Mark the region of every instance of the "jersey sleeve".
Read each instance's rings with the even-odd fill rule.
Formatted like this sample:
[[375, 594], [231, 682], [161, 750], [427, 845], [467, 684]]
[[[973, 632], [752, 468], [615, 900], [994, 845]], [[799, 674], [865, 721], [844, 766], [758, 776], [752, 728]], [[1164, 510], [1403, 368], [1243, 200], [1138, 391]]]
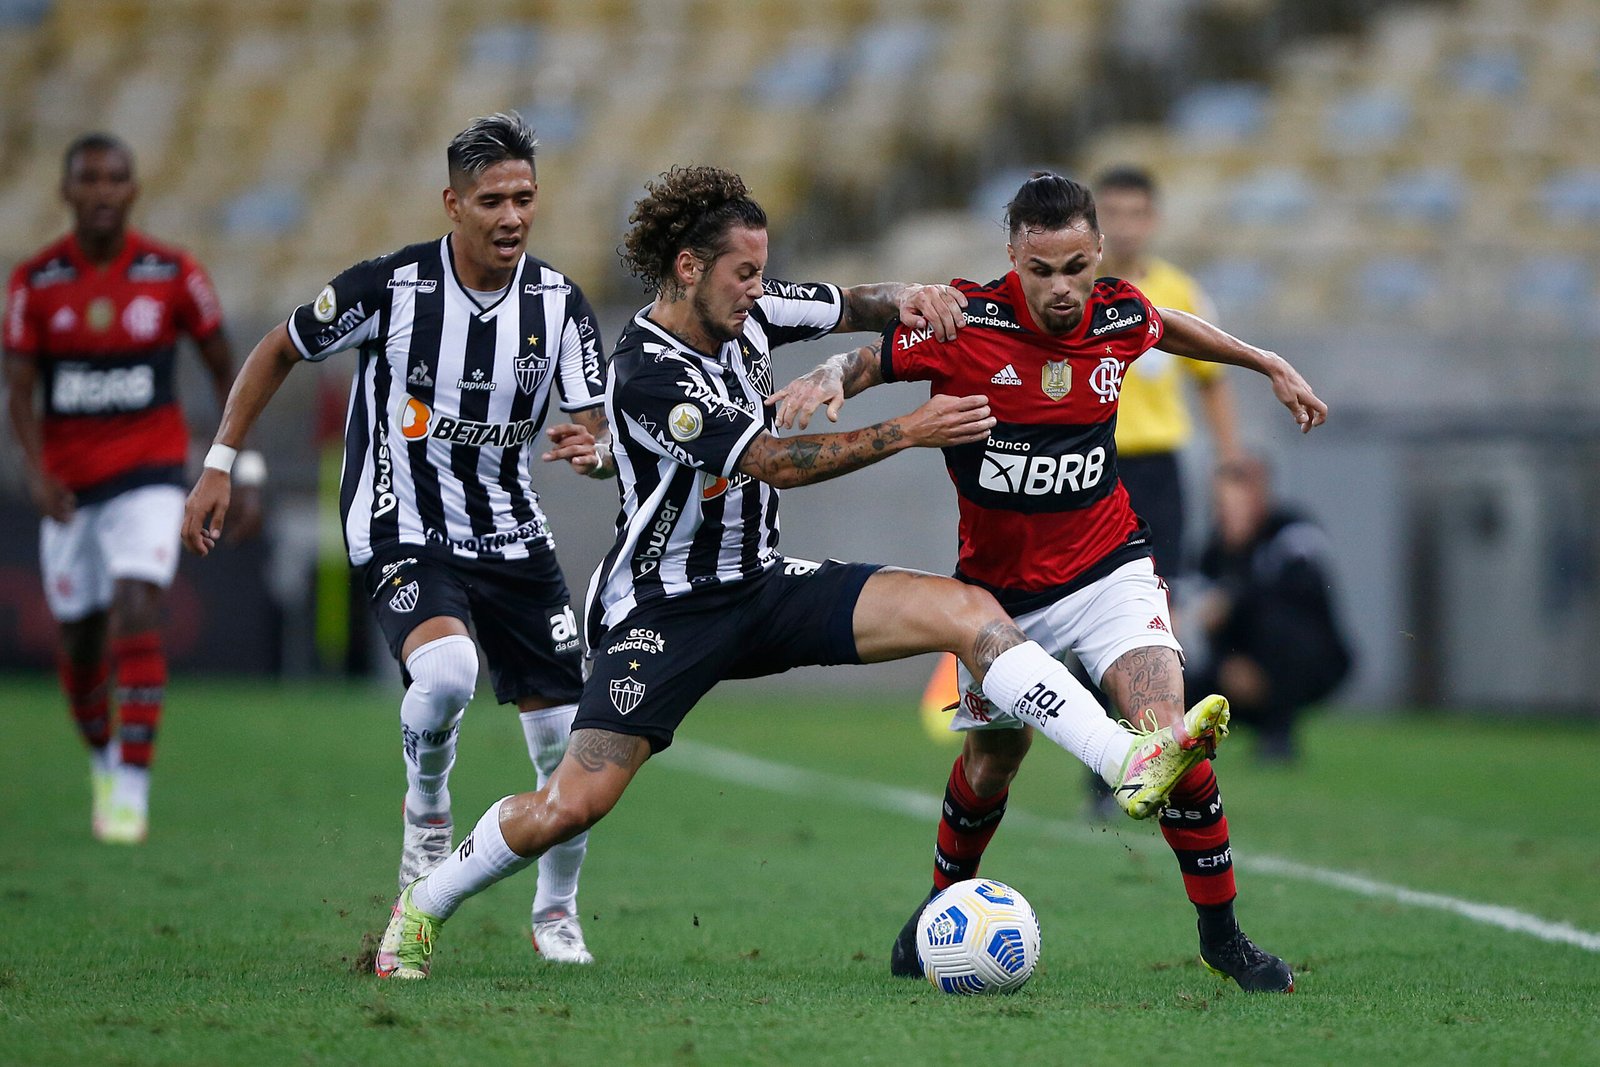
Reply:
[[557, 361], [556, 385], [559, 393], [559, 408], [566, 413], [595, 407], [604, 403], [604, 380], [605, 358], [597, 318], [582, 291], [574, 284], [568, 296]]
[[192, 257], [186, 254], [181, 258], [180, 275], [181, 296], [177, 309], [177, 318], [179, 326], [197, 340], [204, 340], [223, 326], [221, 305], [212, 282], [204, 268]]
[[762, 421], [719, 394], [699, 369], [682, 360], [669, 358], [648, 365], [615, 388], [614, 411], [629, 433], [654, 452], [702, 470], [714, 472], [723, 477], [731, 475], [751, 443], [763, 428]]
[[792, 283], [769, 278], [763, 280], [763, 296], [759, 298], [755, 308], [771, 348], [786, 344], [814, 339], [833, 332], [840, 323], [843, 313], [843, 297], [838, 287], [828, 283]]
[[378, 335], [379, 313], [387, 296], [383, 277], [376, 261], [369, 261], [347, 269], [326, 286], [313, 301], [299, 306], [289, 316], [287, 327], [291, 341], [304, 359], [319, 362], [335, 352], [355, 348]]
[[880, 363], [885, 382], [931, 380], [941, 375], [950, 357], [952, 348], [960, 340], [947, 344], [937, 339], [929, 328], [917, 329], [908, 327], [897, 321], [885, 329], [882, 335]]
[[24, 269], [20, 266], [12, 275], [8, 284], [4, 314], [3, 338], [5, 351], [12, 356], [33, 357], [38, 351], [38, 333], [28, 308], [30, 291]]

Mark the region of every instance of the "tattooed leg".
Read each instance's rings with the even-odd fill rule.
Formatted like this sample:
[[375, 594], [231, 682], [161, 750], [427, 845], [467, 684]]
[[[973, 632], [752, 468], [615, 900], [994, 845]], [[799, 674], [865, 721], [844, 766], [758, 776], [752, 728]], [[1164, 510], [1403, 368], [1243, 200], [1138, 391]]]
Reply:
[[645, 738], [597, 729], [579, 729], [572, 732], [567, 752], [543, 789], [507, 798], [501, 806], [500, 827], [509, 846], [521, 856], [535, 855], [590, 828], [611, 810], [651, 752]]
[[1154, 713], [1158, 726], [1168, 726], [1181, 722], [1184, 712], [1184, 689], [1181, 663], [1177, 653], [1169, 647], [1154, 646], [1135, 649], [1120, 656], [1106, 672], [1101, 681], [1101, 688], [1112, 701], [1121, 716], [1133, 723], [1147, 709]]

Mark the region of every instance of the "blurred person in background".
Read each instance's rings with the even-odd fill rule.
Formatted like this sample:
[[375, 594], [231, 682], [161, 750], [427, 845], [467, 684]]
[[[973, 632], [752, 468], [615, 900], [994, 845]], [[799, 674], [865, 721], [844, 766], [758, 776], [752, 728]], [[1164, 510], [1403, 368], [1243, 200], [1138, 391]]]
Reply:
[[1353, 659], [1335, 610], [1327, 537], [1315, 523], [1273, 499], [1269, 466], [1258, 455], [1240, 454], [1218, 466], [1213, 481], [1215, 527], [1200, 559], [1200, 574], [1210, 585], [1194, 612], [1209, 641], [1209, 656], [1188, 678], [1194, 692], [1228, 692], [1235, 717], [1259, 730], [1261, 758], [1284, 763], [1295, 757], [1294, 726], [1302, 710], [1326, 697], [1349, 673]]
[[[41, 516], [41, 566], [48, 608], [60, 624], [59, 676], [74, 719], [90, 754], [93, 833], [102, 841], [133, 844], [147, 837], [151, 764], [169, 676], [161, 631], [165, 595], [177, 569], [188, 432], [176, 392], [178, 338], [192, 338], [221, 408], [231, 380], [232, 358], [219, 303], [205, 270], [187, 253], [129, 228], [128, 217], [139, 192], [132, 151], [117, 137], [96, 131], [76, 138], [65, 152], [61, 193], [73, 216], [73, 230], [17, 266], [10, 280], [3, 323], [9, 418], [19, 444], [30, 495]], [[260, 511], [253, 490], [242, 499], [235, 537], [252, 531]], [[265, 471], [256, 456], [246, 464], [255, 483]]]
[[823, 282], [791, 283], [767, 277], [767, 216], [737, 175], [713, 166], [675, 167], [653, 181], [631, 215], [623, 262], [655, 295], [622, 331], [609, 370], [605, 405], [615, 430], [621, 505], [615, 543], [592, 578], [585, 612], [590, 666], [568, 752], [547, 786], [494, 803], [457, 850], [397, 898], [374, 964], [378, 976], [426, 979], [438, 929], [467, 898], [524, 868], [545, 850], [591, 826], [611, 810], [646, 761], [671, 744], [678, 725], [721, 679], [774, 675], [802, 665], [880, 662], [942, 649], [955, 652], [996, 708], [1035, 723], [1089, 766], [1110, 768], [1134, 817], [1152, 816], [1225, 725], [1225, 710], [1184, 734], [1169, 726], [1140, 737], [1111, 721], [1060, 662], [1023, 634], [987, 591], [953, 579], [894, 567], [786, 558], [778, 548], [780, 491], [846, 474], [913, 447], [980, 446], [995, 423], [983, 394], [935, 395], [907, 415], [848, 432], [778, 436], [771, 385], [772, 349], [835, 332], [879, 330], [896, 321], [917, 338], [955, 339], [965, 298], [953, 287], [879, 283], [842, 288]]
[[[1325, 421], [1327, 409], [1296, 370], [1279, 356], [1238, 340], [1188, 312], [1157, 307], [1127, 280], [1103, 276], [1095, 198], [1085, 186], [1059, 175], [1040, 172], [1023, 184], [1005, 210], [1011, 273], [990, 283], [953, 282], [967, 297], [966, 327], [952, 341], [896, 326], [871, 345], [835, 357], [777, 393], [779, 427], [825, 406], [832, 419], [845, 398], [887, 381], [927, 381], [935, 396], [986, 392], [997, 424], [983, 443], [943, 449], [960, 512], [957, 579], [992, 593], [1029, 637], [1062, 662], [1076, 658], [1126, 722], [1147, 733], [1172, 731], [1166, 745], [1194, 749], [1200, 736], [1193, 724], [1209, 712], [1227, 722], [1228, 700], [1201, 694], [1186, 713], [1182, 647], [1173, 632], [1166, 586], [1155, 567], [1149, 528], [1121, 485], [1115, 436], [1120, 390], [1133, 366], [1157, 345], [1197, 358], [1249, 368], [1263, 375], [1304, 433]], [[1247, 991], [1292, 992], [1293, 974], [1285, 961], [1260, 949], [1240, 929], [1234, 910], [1236, 891], [1228, 823], [1210, 761], [1198, 758], [1159, 808], [1159, 822], [1197, 916], [1201, 959]], [[1030, 748], [1035, 729], [1060, 742], [1052, 721], [1030, 722], [991, 701], [963, 668], [961, 700], [949, 728], [963, 734], [963, 746], [949, 773], [936, 839], [931, 896], [973, 876], [1006, 810], [1009, 787]], [[919, 903], [891, 947], [890, 972], [906, 978], [923, 974], [915, 942]], [[1127, 811], [1113, 768], [1091, 764]]]
[[[562, 760], [582, 683], [580, 633], [531, 473], [534, 441], [552, 399], [574, 420], [546, 429], [553, 446], [541, 457], [597, 479], [613, 476], [603, 402], [604, 359], [596, 317], [577, 283], [526, 251], [538, 197], [534, 133], [515, 112], [477, 118], [448, 145], [444, 208], [453, 225], [451, 233], [351, 267], [266, 335], [246, 359], [184, 516], [183, 542], [202, 556], [215, 544], [229, 511], [230, 465], [250, 429], [293, 367], [348, 350], [359, 355], [347, 419], [341, 506], [350, 565], [362, 569], [371, 608], [402, 670], [401, 737], [406, 780], [398, 883], [403, 888], [450, 853], [454, 834], [449, 783], [464, 709], [474, 694], [482, 647], [498, 702], [516, 705], [539, 786]], [[590, 964], [575, 901], [588, 838], [581, 834], [542, 856], [531, 916], [533, 946], [553, 962]]]

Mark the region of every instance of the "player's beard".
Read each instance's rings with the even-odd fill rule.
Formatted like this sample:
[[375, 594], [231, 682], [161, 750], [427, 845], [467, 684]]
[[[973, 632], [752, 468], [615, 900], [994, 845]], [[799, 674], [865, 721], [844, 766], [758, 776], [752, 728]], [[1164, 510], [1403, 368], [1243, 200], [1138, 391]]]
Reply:
[[735, 339], [738, 335], [738, 331], [729, 326], [725, 321], [715, 318], [712, 312], [709, 300], [703, 292], [696, 291], [692, 298], [692, 307], [702, 329], [709, 337], [719, 345]]

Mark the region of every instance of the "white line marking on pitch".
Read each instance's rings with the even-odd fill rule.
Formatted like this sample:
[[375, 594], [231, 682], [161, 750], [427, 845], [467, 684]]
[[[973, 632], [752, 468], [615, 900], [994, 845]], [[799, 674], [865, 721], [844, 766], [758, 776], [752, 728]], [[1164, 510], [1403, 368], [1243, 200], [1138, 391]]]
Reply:
[[[660, 765], [788, 795], [823, 795], [881, 811], [931, 821], [940, 817], [941, 799], [915, 791], [774, 762], [705, 743], [684, 740], [676, 742]], [[1248, 853], [1246, 869], [1342, 889], [1355, 894], [1455, 914], [1480, 923], [1532, 936], [1547, 942], [1572, 945], [1593, 952], [1600, 952], [1600, 936], [1567, 923], [1549, 921], [1515, 909], [1420, 891], [1265, 854]], [[1143, 851], [1165, 843], [1157, 838], [1088, 833], [1083, 825], [1020, 811], [1008, 811], [1005, 824], [1054, 839], [1076, 843], [1114, 843]]]

